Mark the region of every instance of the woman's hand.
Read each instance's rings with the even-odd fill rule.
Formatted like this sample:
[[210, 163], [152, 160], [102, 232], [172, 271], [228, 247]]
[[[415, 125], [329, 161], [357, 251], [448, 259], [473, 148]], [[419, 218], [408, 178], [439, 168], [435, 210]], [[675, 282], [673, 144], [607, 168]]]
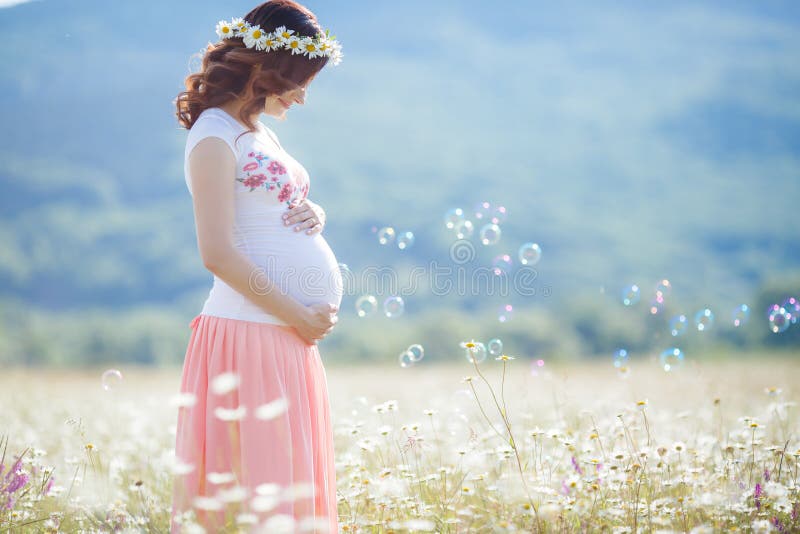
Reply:
[[316, 232], [321, 232], [325, 224], [326, 218], [325, 211], [318, 205], [304, 197], [299, 203], [291, 205], [289, 209], [283, 214], [284, 224], [289, 225], [298, 223], [293, 230], [297, 232], [306, 229], [306, 233], [309, 235]]
[[314, 345], [319, 340], [325, 337], [333, 328], [338, 321], [338, 307], [328, 303], [318, 303], [307, 306], [294, 326], [300, 336], [310, 345]]

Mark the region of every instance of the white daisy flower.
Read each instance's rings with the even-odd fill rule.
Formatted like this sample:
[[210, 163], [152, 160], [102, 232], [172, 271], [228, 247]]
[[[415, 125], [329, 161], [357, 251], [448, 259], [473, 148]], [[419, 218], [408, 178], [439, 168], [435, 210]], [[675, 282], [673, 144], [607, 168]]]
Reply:
[[314, 517], [310, 516], [306, 516], [297, 523], [297, 532], [323, 532], [329, 529], [330, 522], [326, 516], [320, 516]]
[[230, 24], [234, 31], [237, 37], [243, 37], [247, 32], [250, 26], [251, 25], [242, 18], [233, 18]]
[[251, 25], [244, 37], [245, 44], [249, 49], [254, 47], [258, 50], [263, 50], [268, 36], [268, 32], [266, 32], [257, 25]]
[[224, 20], [220, 20], [217, 24], [216, 28], [216, 32], [219, 37], [223, 39], [226, 39], [234, 36], [234, 29], [232, 25], [228, 22]]
[[238, 485], [233, 487], [217, 490], [216, 498], [225, 503], [241, 502], [248, 498], [248, 492], [247, 488]]
[[221, 407], [217, 407], [214, 411], [214, 415], [221, 420], [226, 421], [235, 421], [240, 420], [244, 418], [246, 414], [246, 406], [240, 405], [239, 407], [232, 409], [228, 409]]
[[186, 392], [182, 392], [174, 395], [170, 398], [170, 405], [176, 407], [180, 408], [185, 407], [191, 407], [195, 405], [197, 400], [196, 395], [192, 393]]
[[223, 504], [216, 499], [204, 496], [198, 496], [194, 498], [193, 503], [194, 507], [202, 510], [211, 511], [215, 511], [222, 510]]
[[331, 47], [331, 51], [328, 56], [330, 57], [334, 66], [339, 64], [341, 62], [343, 55], [341, 51], [341, 46], [338, 42], [334, 42]]
[[294, 33], [294, 30], [288, 29], [284, 26], [280, 26], [275, 29], [274, 33], [276, 37], [281, 43], [285, 44]]
[[291, 51], [293, 55], [296, 54], [302, 54], [303, 52], [301, 43], [301, 39], [297, 36], [290, 36], [285, 42], [285, 48]]
[[263, 420], [270, 420], [275, 418], [284, 413], [288, 410], [288, 401], [284, 396], [271, 402], [262, 405], [257, 408], [255, 414], [256, 418]]
[[255, 512], [266, 512], [271, 510], [275, 508], [279, 503], [279, 498], [276, 496], [264, 496], [261, 495], [253, 497], [250, 501], [250, 505], [251, 509]]
[[258, 517], [256, 514], [248, 513], [241, 513], [236, 516], [236, 521], [237, 525], [254, 525], [258, 523]]
[[265, 41], [264, 48], [266, 51], [270, 51], [279, 49], [282, 45], [281, 41], [278, 38], [275, 33], [270, 33], [267, 37]]
[[240, 383], [240, 378], [236, 373], [230, 372], [226, 372], [218, 375], [212, 380], [211, 387], [212, 392], [218, 395], [224, 395], [236, 389]]
[[263, 525], [263, 532], [269, 532], [278, 534], [291, 533], [296, 532], [296, 519], [290, 515], [281, 513], [270, 516]]
[[275, 496], [279, 494], [282, 490], [281, 486], [275, 483], [262, 483], [255, 488], [256, 494], [262, 496]]
[[212, 484], [219, 485], [224, 484], [235, 481], [235, 475], [231, 472], [209, 472], [206, 476], [207, 480]]
[[299, 482], [293, 484], [285, 489], [283, 493], [283, 501], [293, 501], [313, 497], [315, 494], [315, 487], [313, 483], [303, 482]]
[[302, 49], [302, 53], [309, 56], [310, 58], [314, 58], [322, 55], [322, 53], [318, 46], [317, 42], [313, 38], [309, 37], [305, 37], [300, 40], [300, 45]]
[[184, 475], [194, 471], [195, 467], [194, 464], [184, 462], [178, 458], [175, 458], [173, 462], [170, 465], [170, 469], [173, 474], [178, 475]]

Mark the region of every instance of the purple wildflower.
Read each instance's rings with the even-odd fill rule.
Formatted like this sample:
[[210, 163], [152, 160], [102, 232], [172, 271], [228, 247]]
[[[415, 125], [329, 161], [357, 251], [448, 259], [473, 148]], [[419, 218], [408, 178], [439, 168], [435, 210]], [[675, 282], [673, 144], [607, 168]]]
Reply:
[[30, 477], [24, 471], [20, 470], [15, 474], [15, 478], [11, 482], [5, 489], [5, 492], [10, 494], [16, 491], [26, 485]]
[[765, 468], [763, 475], [765, 481], [770, 481], [770, 472], [768, 468]]
[[582, 475], [584, 473], [583, 472], [574, 456], [572, 456], [571, 461], [574, 468], [578, 473]]
[[760, 483], [757, 483], [755, 486], [754, 495], [754, 499], [756, 508], [760, 511], [761, 507], [761, 502], [760, 498], [762, 494], [762, 489]]
[[[598, 463], [595, 467], [596, 467], [596, 472], [600, 472], [603, 468], [603, 464], [602, 463]], [[602, 484], [603, 480], [604, 479], [600, 476], [598, 476], [597, 481], [598, 484]]]
[[16, 460], [16, 461], [10, 469], [6, 474], [5, 479], [4, 479], [6, 482], [11, 479], [12, 475], [14, 474], [20, 469], [22, 461], [22, 460], [21, 456], [20, 458]]
[[44, 496], [48, 495], [49, 491], [50, 491], [54, 481], [54, 477], [51, 473], [51, 475], [44, 489], [43, 494]]

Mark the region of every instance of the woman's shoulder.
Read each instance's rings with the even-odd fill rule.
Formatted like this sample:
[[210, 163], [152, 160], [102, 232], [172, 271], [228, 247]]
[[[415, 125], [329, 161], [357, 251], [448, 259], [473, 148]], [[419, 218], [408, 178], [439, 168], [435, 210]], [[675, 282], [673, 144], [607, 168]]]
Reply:
[[187, 157], [193, 148], [203, 139], [209, 137], [217, 137], [223, 139], [230, 147], [234, 154], [238, 157], [240, 149], [237, 142], [237, 136], [238, 132], [227, 118], [222, 110], [218, 108], [211, 107], [204, 110], [200, 113], [190, 129], [187, 137], [185, 153]]
[[226, 113], [222, 109], [215, 107], [210, 107], [203, 110], [198, 116], [192, 127], [192, 129], [199, 124], [216, 124], [227, 127], [229, 129], [233, 130], [233, 126]]

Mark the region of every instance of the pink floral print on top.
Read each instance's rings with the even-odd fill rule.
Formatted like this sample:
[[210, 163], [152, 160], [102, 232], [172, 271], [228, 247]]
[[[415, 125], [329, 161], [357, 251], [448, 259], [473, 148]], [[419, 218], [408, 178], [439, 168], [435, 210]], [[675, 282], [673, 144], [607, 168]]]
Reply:
[[[248, 157], [253, 159], [242, 166], [242, 170], [246, 177], [236, 179], [252, 192], [263, 188], [268, 191], [275, 192], [278, 202], [284, 203], [288, 206], [305, 198], [309, 188], [309, 184], [297, 185], [296, 180], [282, 163], [265, 155], [259, 151], [249, 152]], [[265, 161], [269, 161], [268, 165]]]

